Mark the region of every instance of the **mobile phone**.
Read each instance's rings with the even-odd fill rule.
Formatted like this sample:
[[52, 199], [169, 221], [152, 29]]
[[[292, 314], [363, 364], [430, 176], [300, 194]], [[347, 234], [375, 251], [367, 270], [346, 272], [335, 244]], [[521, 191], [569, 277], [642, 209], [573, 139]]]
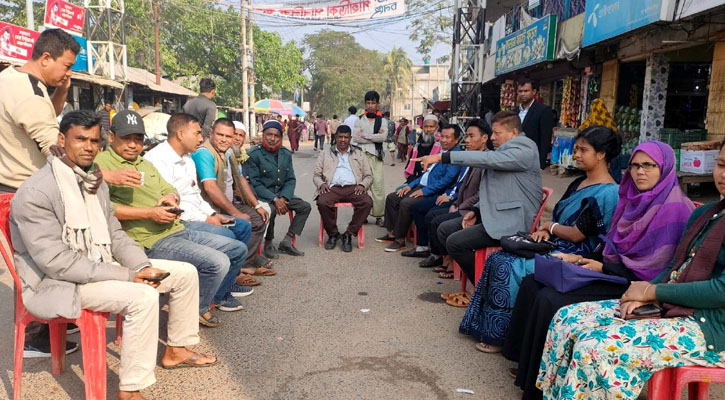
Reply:
[[663, 310], [658, 306], [654, 304], [646, 304], [636, 308], [632, 311], [632, 315], [640, 317], [646, 316], [659, 315]]
[[174, 207], [176, 208], [172, 208], [166, 211], [173, 213], [179, 215], [183, 213], [184, 211], [184, 210]]
[[222, 223], [222, 226], [225, 227], [229, 228], [230, 227], [234, 227], [236, 223], [233, 219], [232, 221], [224, 223]]
[[165, 273], [157, 275], [153, 277], [149, 278], [145, 278], [146, 281], [153, 282], [160, 282], [169, 276], [170, 276], [170, 272], [165, 272]]

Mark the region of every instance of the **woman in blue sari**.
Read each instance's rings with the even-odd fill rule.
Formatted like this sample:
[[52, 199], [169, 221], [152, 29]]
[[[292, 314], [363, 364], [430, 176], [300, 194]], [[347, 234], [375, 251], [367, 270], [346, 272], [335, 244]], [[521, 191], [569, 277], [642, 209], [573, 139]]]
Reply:
[[[556, 246], [556, 251], [589, 257], [600, 243], [599, 235], [604, 235], [608, 229], [618, 201], [618, 186], [609, 173], [608, 163], [620, 153], [621, 139], [617, 133], [603, 126], [592, 126], [580, 132], [576, 138], [573, 155], [578, 167], [585, 175], [573, 181], [555, 207], [551, 221], [543, 224], [532, 236], [536, 241], [551, 240]], [[488, 353], [500, 352], [507, 332], [520, 283], [525, 276], [534, 272], [534, 259], [528, 259], [503, 251], [498, 251], [488, 257], [483, 272], [459, 329], [461, 333], [473, 336], [480, 342], [475, 346], [478, 350]]]

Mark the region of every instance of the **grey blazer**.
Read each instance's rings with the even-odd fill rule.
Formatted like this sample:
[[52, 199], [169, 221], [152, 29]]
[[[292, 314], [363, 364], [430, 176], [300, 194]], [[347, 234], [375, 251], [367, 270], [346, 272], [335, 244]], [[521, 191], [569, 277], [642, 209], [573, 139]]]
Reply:
[[484, 228], [491, 237], [497, 240], [504, 236], [512, 235], [520, 231], [529, 231], [542, 202], [542, 184], [537, 145], [530, 139], [521, 133], [494, 151], [486, 151], [450, 152], [450, 164], [482, 168], [487, 170], [481, 176], [479, 188], [479, 203], [475, 206], [479, 208]]
[[109, 227], [114, 258], [120, 265], [93, 261], [68, 248], [61, 240], [62, 229], [65, 219], [65, 213], [60, 191], [48, 163], [20, 186], [11, 203], [10, 218], [10, 231], [15, 252], [14, 261], [21, 282], [23, 302], [30, 313], [39, 318], [48, 319], [59, 317], [76, 318], [80, 316], [80, 299], [77, 285], [106, 280], [133, 281], [136, 268], [149, 261], [144, 252], [122, 229], [111, 208], [108, 187], [104, 181], [97, 192]]

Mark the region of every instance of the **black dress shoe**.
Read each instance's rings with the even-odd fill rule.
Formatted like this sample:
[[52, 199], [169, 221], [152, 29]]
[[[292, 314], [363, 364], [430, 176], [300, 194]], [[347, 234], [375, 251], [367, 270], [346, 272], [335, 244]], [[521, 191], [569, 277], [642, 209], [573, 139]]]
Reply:
[[342, 237], [342, 241], [341, 246], [343, 251], [346, 252], [351, 252], [352, 250], [352, 245], [351, 240], [352, 242], [352, 236], [349, 234], [344, 234]]
[[443, 256], [429, 255], [426, 259], [421, 261], [418, 265], [422, 268], [432, 268], [434, 267], [443, 265]]
[[297, 249], [296, 248], [291, 242], [281, 241], [283, 242], [280, 242], [277, 248], [278, 252], [286, 254], [293, 256], [304, 256], [304, 252], [301, 251]]
[[415, 247], [408, 250], [402, 252], [401, 255], [407, 257], [411, 257], [426, 258], [430, 255], [430, 251], [426, 250], [427, 251], [416, 251]]
[[325, 250], [331, 250], [335, 248], [339, 239], [340, 239], [340, 233], [331, 236], [328, 236], [328, 238], [324, 246]]

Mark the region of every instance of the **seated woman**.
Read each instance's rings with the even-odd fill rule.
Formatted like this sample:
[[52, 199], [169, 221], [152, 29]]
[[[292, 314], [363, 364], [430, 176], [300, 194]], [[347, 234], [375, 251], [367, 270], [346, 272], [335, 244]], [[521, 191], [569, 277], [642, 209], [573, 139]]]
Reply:
[[[692, 203], [680, 190], [676, 177], [674, 152], [668, 145], [654, 140], [636, 146], [629, 163], [629, 171], [625, 174], [619, 189], [619, 202], [615, 210], [610, 230], [605, 239], [601, 261], [572, 254], [559, 253], [555, 256], [589, 269], [623, 277], [628, 281], [651, 280], [665, 268], [672, 258], [676, 246], [694, 207]], [[627, 289], [627, 285], [598, 281], [566, 293], [561, 293], [536, 281], [533, 274], [524, 278], [518, 293], [502, 354], [510, 360], [519, 362], [516, 372], [516, 384], [524, 390], [523, 399], [541, 398], [541, 392], [535, 386], [549, 323], [559, 308], [575, 303], [613, 299], [619, 298]]]
[[[573, 155], [578, 168], [586, 173], [572, 182], [554, 209], [552, 220], [542, 225], [532, 236], [536, 241], [549, 240], [556, 244], [558, 251], [590, 258], [600, 242], [599, 235], [604, 235], [610, 224], [618, 199], [618, 186], [610, 175], [608, 165], [621, 151], [621, 137], [611, 129], [601, 126], [592, 126], [580, 132], [576, 138]], [[459, 329], [460, 333], [470, 335], [482, 342], [475, 345], [478, 350], [488, 353], [500, 352], [505, 338], [519, 286], [523, 277], [534, 272], [534, 258], [528, 259], [503, 251], [497, 251], [487, 258], [484, 270]]]
[[[546, 398], [631, 399], [637, 398], [644, 384], [655, 371], [670, 367], [693, 365], [724, 368], [725, 363], [725, 248], [722, 241], [725, 236], [725, 199], [696, 209], [692, 215], [670, 266], [650, 281], [633, 281], [620, 300], [580, 303], [562, 308], [556, 314], [547, 338], [537, 383]], [[624, 321], [639, 307], [646, 304], [655, 304], [662, 307], [662, 317]], [[721, 150], [713, 174], [718, 191], [725, 197], [725, 151]]]

